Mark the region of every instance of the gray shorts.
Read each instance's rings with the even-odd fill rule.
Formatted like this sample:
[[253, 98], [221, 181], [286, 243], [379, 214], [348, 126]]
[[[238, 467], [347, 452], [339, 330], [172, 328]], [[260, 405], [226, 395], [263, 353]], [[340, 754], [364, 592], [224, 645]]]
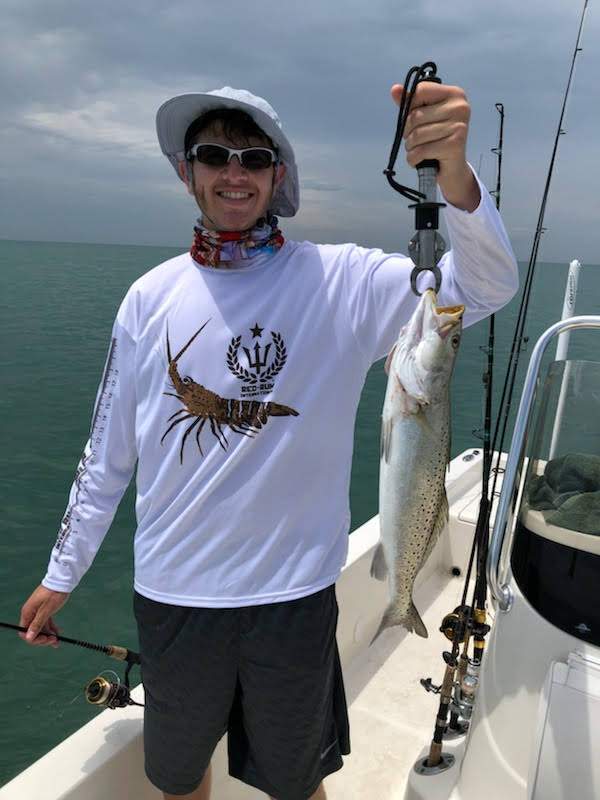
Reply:
[[193, 608], [156, 602], [134, 592], [134, 611], [138, 626], [142, 677], [145, 693], [144, 732], [145, 769], [147, 777], [159, 790], [172, 794], [189, 794], [200, 784], [219, 739], [228, 732], [229, 775], [281, 800], [307, 800], [316, 790], [323, 778], [343, 766], [342, 756], [350, 753], [348, 714], [336, 636], [338, 609], [334, 584], [316, 593], [296, 600], [236, 608]]

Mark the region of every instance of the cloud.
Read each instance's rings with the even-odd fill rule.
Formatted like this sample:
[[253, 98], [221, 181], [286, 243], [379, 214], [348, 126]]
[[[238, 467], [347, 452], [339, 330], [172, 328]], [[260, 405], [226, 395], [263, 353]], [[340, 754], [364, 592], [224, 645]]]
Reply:
[[[395, 0], [335, 0], [327, 4], [313, 0], [278, 7], [256, 0], [250, 8], [239, 0], [223, 0], [216, 15], [187, 0], [74, 4], [65, 0], [5, 0], [0, 41], [0, 86], [5, 124], [0, 131], [0, 172], [6, 197], [0, 237], [31, 239], [29, 208], [35, 202], [37, 238], [163, 244], [187, 243], [196, 210], [157, 145], [154, 124], [156, 109], [171, 95], [228, 85], [245, 87], [266, 97], [277, 110], [297, 154], [302, 190], [300, 214], [295, 220], [281, 220], [288, 234], [331, 241], [344, 237], [398, 251], [406, 247], [414, 216], [383, 178], [398, 117], [388, 91], [412, 65], [434, 58], [444, 81], [465, 87], [472, 109], [468, 156], [491, 187], [495, 182], [496, 162], [489, 149], [496, 144], [498, 116], [493, 103], [503, 101], [506, 108], [502, 212], [520, 257], [526, 257], [535, 224], [581, 10], [559, 0], [505, 0], [501, 7], [472, 1], [400, 3]], [[599, 162], [598, 105], [590, 101], [588, 76], [598, 73], [600, 54], [591, 46], [600, 24], [590, 12], [574, 86], [547, 213], [543, 255], [549, 260], [563, 260], [576, 251], [584, 260], [597, 258], [600, 234], [592, 221], [597, 179], [590, 165]], [[416, 186], [416, 173], [405, 164], [402, 150], [396, 167], [399, 181]]]
[[99, 100], [91, 103], [83, 108], [64, 111], [29, 110], [22, 114], [21, 127], [34, 133], [39, 133], [62, 140], [84, 150], [120, 151], [124, 149], [139, 155], [154, 155], [156, 145], [146, 129], [120, 120], [117, 105], [113, 102]]

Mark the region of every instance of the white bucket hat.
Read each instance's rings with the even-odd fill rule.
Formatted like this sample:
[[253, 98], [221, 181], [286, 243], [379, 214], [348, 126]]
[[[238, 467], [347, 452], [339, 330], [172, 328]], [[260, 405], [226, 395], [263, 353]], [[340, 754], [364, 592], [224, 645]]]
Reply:
[[239, 109], [248, 113], [278, 149], [280, 159], [286, 167], [286, 173], [282, 181], [276, 189], [270, 205], [271, 213], [285, 217], [294, 216], [299, 209], [299, 181], [293, 148], [283, 132], [280, 120], [276, 112], [266, 100], [247, 91], [226, 86], [206, 93], [191, 93], [176, 96], [162, 104], [157, 113], [156, 119], [157, 135], [162, 152], [167, 156], [179, 178], [178, 164], [185, 160], [184, 143], [186, 131], [191, 123], [205, 112], [218, 108]]

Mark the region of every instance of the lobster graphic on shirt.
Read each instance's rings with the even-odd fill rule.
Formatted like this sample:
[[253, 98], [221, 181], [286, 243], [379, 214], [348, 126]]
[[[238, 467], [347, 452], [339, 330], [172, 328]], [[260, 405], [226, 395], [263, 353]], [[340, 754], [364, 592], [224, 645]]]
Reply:
[[178, 360], [208, 323], [208, 319], [173, 358], [172, 358], [167, 324], [166, 338], [167, 342], [168, 374], [171, 380], [171, 386], [176, 392], [163, 392], [163, 394], [175, 397], [183, 403], [183, 407], [168, 418], [167, 422], [173, 421], [160, 439], [161, 445], [169, 432], [177, 425], [190, 419], [194, 420], [186, 429], [181, 442], [179, 463], [183, 464], [183, 453], [186, 440], [195, 427], [195, 438], [201, 455], [204, 456], [200, 443], [200, 434], [207, 421], [223, 450], [227, 450], [228, 442], [221, 426], [227, 426], [236, 433], [252, 437], [267, 423], [269, 417], [280, 416], [298, 416], [299, 412], [288, 406], [273, 402], [224, 398], [195, 381], [189, 376], [181, 377], [178, 370]]

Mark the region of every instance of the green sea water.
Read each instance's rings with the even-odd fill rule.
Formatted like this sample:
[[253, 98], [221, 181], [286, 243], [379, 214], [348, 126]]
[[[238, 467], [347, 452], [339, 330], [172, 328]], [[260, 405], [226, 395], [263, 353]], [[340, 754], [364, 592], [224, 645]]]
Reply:
[[[0, 461], [0, 497], [3, 511], [0, 544], [0, 621], [18, 623], [21, 606], [42, 579], [67, 501], [76, 466], [88, 436], [92, 410], [107, 351], [113, 319], [121, 299], [134, 280], [160, 262], [182, 251], [174, 248], [4, 241], [0, 241], [1, 372], [0, 423], [2, 449]], [[117, 664], [104, 656], [64, 644], [57, 649], [28, 647], [12, 632], [0, 628], [0, 785], [5, 783], [100, 712], [83, 700], [82, 688], [93, 676]], [[63, 633], [77, 639], [139, 647], [132, 609], [134, 496], [132, 484], [125, 494], [109, 532], [89, 572], [56, 618]], [[387, 379], [381, 362], [373, 366], [367, 378], [357, 416], [351, 491], [352, 530], [377, 513], [379, 419]], [[472, 431], [482, 425], [484, 353], [479, 349], [487, 343], [488, 324], [486, 320], [465, 331], [453, 382], [453, 455], [479, 444]], [[568, 265], [539, 263], [527, 328], [529, 351], [522, 354], [519, 387], [532, 346], [540, 333], [560, 316]], [[499, 395], [518, 307], [518, 297], [497, 315], [495, 394]], [[600, 266], [583, 268], [576, 314], [600, 312]], [[598, 334], [583, 331], [572, 336], [572, 357], [597, 360]], [[132, 674], [133, 684], [140, 682], [137, 667]]]

